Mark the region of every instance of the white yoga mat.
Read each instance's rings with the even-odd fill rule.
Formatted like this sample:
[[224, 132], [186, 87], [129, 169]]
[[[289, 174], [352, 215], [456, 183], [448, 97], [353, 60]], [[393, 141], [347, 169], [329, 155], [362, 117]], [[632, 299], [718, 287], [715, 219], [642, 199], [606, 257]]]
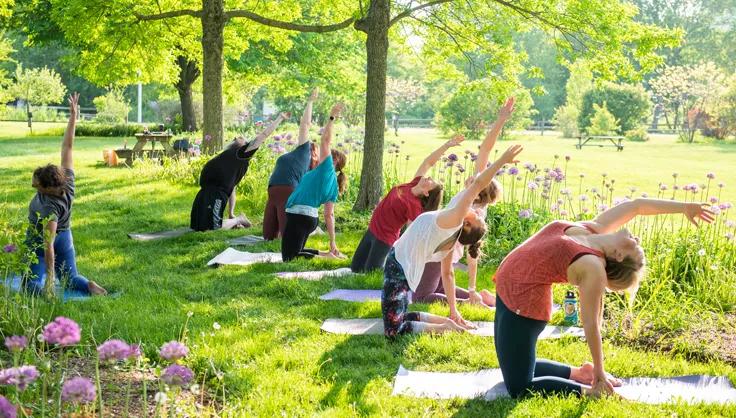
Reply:
[[[464, 399], [481, 398], [491, 400], [508, 395], [500, 369], [488, 369], [475, 372], [451, 373], [409, 371], [400, 366], [395, 379], [393, 395], [401, 395], [439, 399], [459, 398]], [[651, 404], [674, 402], [680, 400], [690, 403], [736, 403], [736, 392], [727, 377], [717, 377], [697, 375], [669, 378], [646, 378], [642, 377], [623, 379], [623, 385], [615, 389], [617, 393], [626, 399]]]
[[242, 252], [230, 247], [225, 250], [212, 259], [207, 264], [208, 266], [219, 265], [239, 265], [244, 266], [259, 263], [278, 263], [282, 262], [282, 257], [280, 253], [266, 252], [260, 253]]
[[[276, 273], [276, 276], [283, 279], [300, 279], [314, 281], [318, 281], [324, 278], [345, 276], [354, 274], [353, 273], [350, 268], [341, 268], [333, 270], [312, 271], [290, 272], [282, 272]], [[380, 298], [380, 290], [379, 292], [379, 300]]]
[[232, 246], [247, 246], [265, 242], [264, 238], [259, 236], [251, 235], [241, 236], [237, 238], [229, 240], [228, 244]]
[[319, 297], [322, 300], [337, 300], [353, 302], [380, 302], [381, 296], [381, 290], [367, 289], [335, 289]]
[[[326, 332], [336, 334], [361, 335], [375, 335], [384, 333], [382, 318], [354, 319], [340, 319], [332, 318], [324, 321], [320, 329]], [[584, 332], [582, 328], [573, 327], [551, 326], [546, 326], [543, 332], [540, 334], [539, 339], [549, 339], [560, 338], [565, 336], [584, 337]], [[494, 334], [493, 322], [472, 322], [478, 328], [468, 332], [478, 336], [487, 337], [492, 337]]]
[[152, 233], [132, 233], [128, 234], [129, 238], [139, 241], [146, 241], [177, 237], [193, 231], [192, 229], [188, 228], [181, 228], [172, 230], [156, 232]]

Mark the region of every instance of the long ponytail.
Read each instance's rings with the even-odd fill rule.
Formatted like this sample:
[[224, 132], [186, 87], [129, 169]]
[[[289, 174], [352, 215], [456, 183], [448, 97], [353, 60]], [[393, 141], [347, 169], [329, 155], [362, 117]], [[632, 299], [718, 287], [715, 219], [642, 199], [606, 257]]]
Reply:
[[335, 170], [337, 173], [338, 191], [341, 196], [347, 188], [347, 184], [348, 180], [346, 175], [343, 171], [344, 166], [345, 167], [347, 159], [346, 155], [341, 151], [335, 149], [331, 149], [331, 153], [333, 160]]

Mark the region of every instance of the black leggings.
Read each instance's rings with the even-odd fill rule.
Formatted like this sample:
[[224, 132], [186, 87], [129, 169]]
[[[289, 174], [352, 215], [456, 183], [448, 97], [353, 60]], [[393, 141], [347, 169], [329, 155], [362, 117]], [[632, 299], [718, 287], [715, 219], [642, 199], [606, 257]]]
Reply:
[[286, 225], [281, 243], [281, 248], [282, 258], [285, 263], [297, 257], [308, 258], [312, 258], [319, 254], [318, 250], [304, 248], [309, 236], [318, 226], [318, 218], [305, 215], [288, 213], [287, 211], [286, 216]]
[[566, 394], [571, 393], [581, 394], [581, 384], [569, 379], [571, 372], [570, 366], [548, 360], [536, 359], [536, 345], [539, 334], [544, 330], [547, 322], [523, 317], [509, 310], [497, 294], [494, 327], [494, 337], [497, 356], [507, 390], [513, 398], [532, 392], [549, 394], [554, 393]]
[[383, 269], [388, 254], [392, 247], [377, 238], [369, 230], [366, 231], [357, 248], [353, 256], [351, 264], [351, 269], [353, 272], [360, 273], [378, 269]]

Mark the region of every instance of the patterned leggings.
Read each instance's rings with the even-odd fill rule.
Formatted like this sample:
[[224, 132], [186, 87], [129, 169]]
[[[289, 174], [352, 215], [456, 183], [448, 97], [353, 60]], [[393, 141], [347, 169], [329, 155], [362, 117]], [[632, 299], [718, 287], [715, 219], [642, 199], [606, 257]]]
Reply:
[[401, 334], [410, 333], [413, 331], [413, 322], [420, 321], [420, 312], [408, 312], [409, 298], [410, 289], [402, 267], [395, 258], [394, 250], [392, 248], [386, 260], [384, 271], [384, 282], [381, 297], [381, 304], [384, 327], [384, 333], [386, 337], [391, 338]]

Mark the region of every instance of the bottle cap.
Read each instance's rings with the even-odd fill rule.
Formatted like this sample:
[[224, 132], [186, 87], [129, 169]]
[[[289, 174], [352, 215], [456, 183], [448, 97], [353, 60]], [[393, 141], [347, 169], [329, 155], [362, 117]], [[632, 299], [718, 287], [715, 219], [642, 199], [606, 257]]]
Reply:
[[569, 289], [566, 293], [566, 298], [575, 298], [575, 295], [574, 291], [570, 290]]

